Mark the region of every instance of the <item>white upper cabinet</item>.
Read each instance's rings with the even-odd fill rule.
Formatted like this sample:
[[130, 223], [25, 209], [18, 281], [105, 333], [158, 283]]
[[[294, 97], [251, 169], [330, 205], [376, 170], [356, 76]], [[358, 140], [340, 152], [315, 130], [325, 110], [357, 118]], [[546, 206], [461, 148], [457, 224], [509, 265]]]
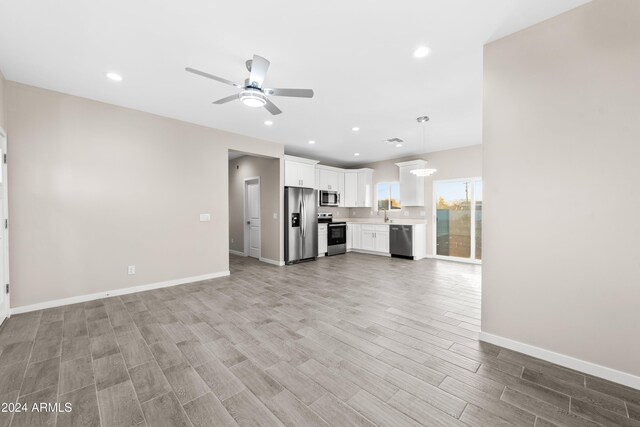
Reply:
[[372, 169], [360, 169], [358, 170], [345, 170], [344, 179], [344, 189], [343, 196], [344, 202], [342, 206], [347, 207], [372, 207]]
[[285, 164], [285, 186], [295, 187], [316, 188], [316, 174], [315, 165], [319, 162], [317, 161], [286, 155], [284, 156]]
[[356, 207], [357, 200], [358, 180], [358, 172], [345, 172], [344, 197], [343, 195], [344, 203], [344, 207]]
[[343, 172], [338, 174], [338, 181], [339, 203], [339, 207], [343, 207], [347, 206], [345, 203], [345, 173]]
[[340, 172], [332, 169], [325, 168], [318, 166], [319, 174], [319, 181], [318, 190], [339, 191], [340, 175], [344, 175], [344, 172]]
[[425, 206], [425, 178], [411, 173], [412, 170], [427, 168], [426, 167], [427, 162], [423, 160], [415, 160], [406, 162], [396, 163], [399, 168], [400, 194], [400, 199], [402, 207], [409, 206]]
[[357, 194], [356, 207], [372, 207], [372, 180], [373, 174], [371, 169], [363, 169], [358, 171], [357, 176]]

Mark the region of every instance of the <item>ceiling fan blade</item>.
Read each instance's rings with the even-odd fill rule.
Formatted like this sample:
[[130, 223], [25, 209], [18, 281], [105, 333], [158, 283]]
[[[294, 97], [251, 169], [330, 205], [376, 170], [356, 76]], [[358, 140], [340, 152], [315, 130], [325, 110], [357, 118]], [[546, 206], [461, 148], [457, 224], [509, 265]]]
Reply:
[[202, 76], [206, 78], [212, 79], [222, 83], [224, 83], [235, 87], [242, 88], [243, 86], [226, 79], [212, 75], [208, 73], [201, 71], [188, 67], [184, 69], [188, 72]]
[[238, 94], [235, 94], [218, 100], [213, 102], [213, 104], [222, 104], [238, 99]]
[[309, 89], [294, 89], [272, 88], [268, 88], [263, 91], [269, 95], [278, 96], [296, 97], [309, 98], [313, 98], [314, 94], [313, 90]]
[[274, 104], [269, 100], [267, 98], [266, 102], [265, 107], [272, 115], [277, 115], [283, 112]]
[[270, 64], [268, 60], [258, 55], [254, 55], [251, 64], [251, 69], [249, 83], [254, 86], [261, 88]]

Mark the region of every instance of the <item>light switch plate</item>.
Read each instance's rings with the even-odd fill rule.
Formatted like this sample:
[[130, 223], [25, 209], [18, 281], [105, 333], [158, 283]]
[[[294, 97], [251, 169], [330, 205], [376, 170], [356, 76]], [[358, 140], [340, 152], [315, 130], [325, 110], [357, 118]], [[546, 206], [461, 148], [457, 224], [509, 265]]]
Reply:
[[207, 213], [202, 213], [204, 214], [200, 214], [200, 222], [207, 222], [211, 220], [211, 214]]
[[278, 213], [273, 213], [273, 219], [276, 219], [277, 221], [278, 217]]

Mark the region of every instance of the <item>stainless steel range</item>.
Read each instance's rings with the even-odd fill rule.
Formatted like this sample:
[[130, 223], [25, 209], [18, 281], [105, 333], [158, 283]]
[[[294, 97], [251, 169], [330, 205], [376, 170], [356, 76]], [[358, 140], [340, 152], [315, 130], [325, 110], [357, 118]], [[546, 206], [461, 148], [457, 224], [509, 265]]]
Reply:
[[331, 256], [332, 255], [342, 254], [346, 253], [347, 226], [346, 222], [334, 222], [331, 213], [318, 213], [318, 223], [327, 223], [327, 255]]

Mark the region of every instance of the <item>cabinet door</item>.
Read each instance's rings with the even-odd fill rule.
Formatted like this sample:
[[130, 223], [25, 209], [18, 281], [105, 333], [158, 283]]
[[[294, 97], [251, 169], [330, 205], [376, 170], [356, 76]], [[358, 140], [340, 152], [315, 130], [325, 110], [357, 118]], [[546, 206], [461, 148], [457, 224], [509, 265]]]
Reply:
[[345, 207], [345, 173], [343, 172], [338, 172], [338, 181], [339, 203], [339, 207]]
[[300, 187], [300, 181], [298, 176], [299, 174], [298, 169], [299, 171], [299, 164], [295, 162], [285, 161], [285, 186], [296, 187]]
[[362, 249], [362, 243], [361, 228], [360, 224], [351, 224], [352, 246], [353, 249]]
[[318, 184], [318, 189], [321, 190], [329, 190], [329, 184], [328, 173], [330, 172], [324, 169], [318, 169], [319, 172], [317, 176], [319, 181], [317, 184]]
[[372, 175], [370, 171], [357, 172], [357, 207], [372, 207]]
[[399, 173], [400, 183], [400, 199], [403, 206], [416, 206], [417, 181], [418, 177], [410, 173], [411, 167], [400, 167]]
[[375, 237], [375, 251], [379, 252], [388, 253], [390, 249], [389, 245], [389, 241], [390, 235], [388, 231], [383, 232], [376, 232]]
[[375, 251], [376, 249], [376, 243], [375, 232], [371, 231], [367, 231], [363, 230], [361, 234], [361, 241], [362, 239], [361, 245], [361, 249], [371, 251]]
[[318, 252], [319, 254], [323, 254], [327, 252], [328, 240], [328, 234], [327, 225], [325, 224], [319, 224], [318, 227]]
[[424, 197], [424, 193], [425, 189], [424, 185], [425, 178], [417, 176], [411, 173], [412, 167], [400, 167], [400, 189], [402, 206], [425, 206]]
[[358, 173], [356, 172], [345, 172], [345, 179], [344, 202], [344, 207], [357, 207]]
[[298, 178], [301, 184], [298, 186], [309, 188], [315, 188], [315, 166], [307, 164], [298, 164]]
[[339, 189], [339, 185], [338, 172], [332, 170], [320, 169], [319, 178], [320, 182], [319, 185], [319, 190], [338, 191]]
[[339, 187], [339, 185], [338, 172], [334, 171], [328, 171], [328, 190], [334, 191], [338, 191]]

